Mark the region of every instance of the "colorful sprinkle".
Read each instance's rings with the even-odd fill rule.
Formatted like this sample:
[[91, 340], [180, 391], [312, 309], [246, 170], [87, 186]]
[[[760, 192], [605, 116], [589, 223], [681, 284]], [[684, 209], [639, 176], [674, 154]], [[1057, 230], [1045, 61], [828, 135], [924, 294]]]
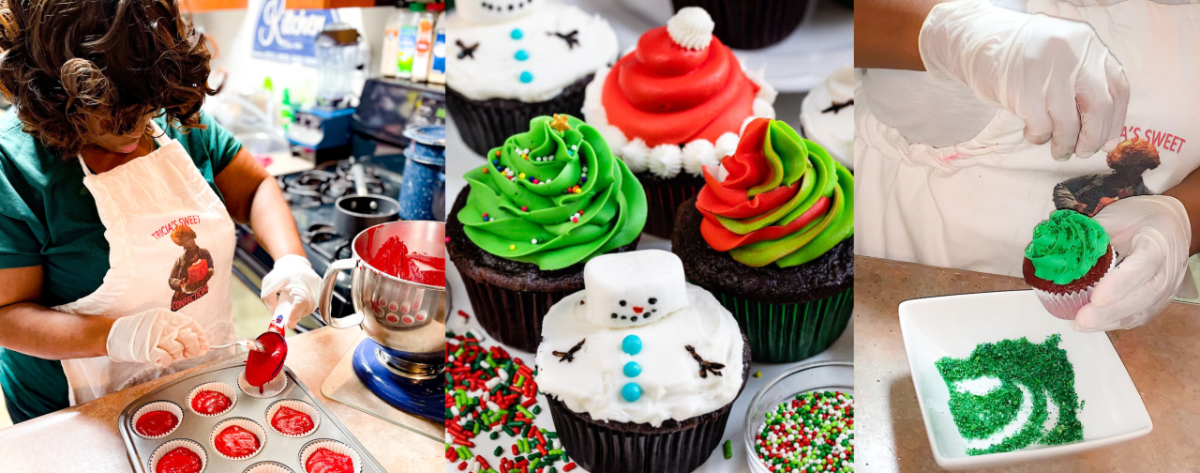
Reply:
[[636, 377], [640, 375], [642, 370], [641, 366], [635, 361], [630, 361], [624, 365], [623, 372], [626, 376], [631, 378]]
[[632, 355], [638, 354], [642, 349], [642, 340], [636, 335], [630, 334], [625, 337], [622, 342], [622, 350], [626, 353]]
[[516, 245], [511, 243], [509, 248], [511, 252], [512, 251], [516, 249]]
[[756, 378], [761, 378], [762, 374], [762, 372], [761, 371], [757, 371], [752, 375]]
[[527, 206], [522, 206], [521, 209], [522, 211], [526, 211], [527, 213], [528, 209]]
[[851, 394], [834, 391], [799, 393], [792, 400], [781, 403], [772, 411], [766, 413], [760, 431], [756, 434], [753, 452], [770, 471], [839, 472], [854, 472], [853, 398]]
[[627, 383], [622, 389], [622, 396], [625, 401], [630, 402], [635, 402], [640, 398], [641, 394], [641, 390], [640, 386], [635, 383]]
[[723, 446], [723, 451], [724, 457], [727, 461], [732, 458], [732, 444], [730, 440], [726, 439]]
[[515, 53], [514, 58], [519, 61], [524, 61], [528, 59], [529, 55], [526, 51], [522, 49], [523, 50], [519, 50]]
[[519, 75], [519, 80], [523, 83], [527, 84], [533, 82], [533, 75], [528, 71], [524, 71]]
[[510, 36], [511, 38], [515, 40], [519, 40], [523, 38], [524, 36], [523, 32], [520, 28], [516, 28], [511, 31]]
[[531, 239], [531, 244], [535, 244], [534, 245], [538, 244], [538, 240], [535, 238], [533, 239]]

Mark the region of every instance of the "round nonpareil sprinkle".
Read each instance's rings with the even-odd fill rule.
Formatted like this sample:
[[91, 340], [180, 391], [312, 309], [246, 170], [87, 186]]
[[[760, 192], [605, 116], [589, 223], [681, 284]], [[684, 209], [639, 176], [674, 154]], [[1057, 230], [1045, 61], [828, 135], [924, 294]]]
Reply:
[[771, 472], [853, 472], [854, 467], [853, 398], [852, 394], [835, 391], [823, 391], [798, 394], [765, 414], [765, 420], [755, 439], [754, 453]]

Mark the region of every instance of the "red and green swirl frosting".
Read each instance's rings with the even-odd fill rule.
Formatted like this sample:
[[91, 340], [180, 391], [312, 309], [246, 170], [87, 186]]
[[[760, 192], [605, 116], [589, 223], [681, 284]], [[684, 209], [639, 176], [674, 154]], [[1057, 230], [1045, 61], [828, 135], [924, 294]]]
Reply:
[[485, 251], [507, 259], [536, 264], [542, 271], [565, 268], [632, 243], [643, 230], [647, 213], [647, 202], [643, 188], [626, 166], [612, 154], [606, 142], [597, 130], [573, 117], [563, 116], [557, 121], [544, 116], [531, 119], [530, 131], [510, 136], [502, 146], [489, 151], [486, 164], [465, 174], [470, 187], [467, 203], [457, 215], [469, 239]]
[[706, 168], [704, 174], [706, 184], [699, 194], [696, 205], [704, 218], [701, 227], [702, 236], [713, 249], [729, 253], [735, 260], [752, 267], [762, 267], [773, 263], [780, 267], [793, 267], [813, 260], [853, 234], [853, 176], [817, 144], [801, 137], [785, 122], [761, 118], [748, 123], [735, 153], [721, 160], [726, 176], [721, 181]]

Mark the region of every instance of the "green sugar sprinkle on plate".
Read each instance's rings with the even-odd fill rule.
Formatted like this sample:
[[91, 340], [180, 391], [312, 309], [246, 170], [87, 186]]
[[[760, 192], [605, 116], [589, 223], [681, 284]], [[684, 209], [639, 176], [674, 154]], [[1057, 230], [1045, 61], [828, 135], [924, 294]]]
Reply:
[[1025, 337], [978, 345], [967, 359], [944, 357], [935, 363], [950, 392], [949, 409], [960, 434], [967, 440], [967, 452], [970, 456], [1019, 450], [1034, 444], [1050, 446], [1082, 441], [1083, 431], [1077, 415], [1084, 404], [1078, 400], [1074, 385], [1074, 371], [1065, 351], [1058, 347], [1062, 336], [1053, 334], [1040, 344], [1030, 342]]

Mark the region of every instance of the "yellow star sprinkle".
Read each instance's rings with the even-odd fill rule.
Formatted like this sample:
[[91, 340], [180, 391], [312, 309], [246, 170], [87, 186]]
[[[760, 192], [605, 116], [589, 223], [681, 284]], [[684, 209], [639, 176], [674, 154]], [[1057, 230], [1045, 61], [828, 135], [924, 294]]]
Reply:
[[567, 115], [554, 114], [550, 127], [560, 132], [564, 132], [570, 129]]

